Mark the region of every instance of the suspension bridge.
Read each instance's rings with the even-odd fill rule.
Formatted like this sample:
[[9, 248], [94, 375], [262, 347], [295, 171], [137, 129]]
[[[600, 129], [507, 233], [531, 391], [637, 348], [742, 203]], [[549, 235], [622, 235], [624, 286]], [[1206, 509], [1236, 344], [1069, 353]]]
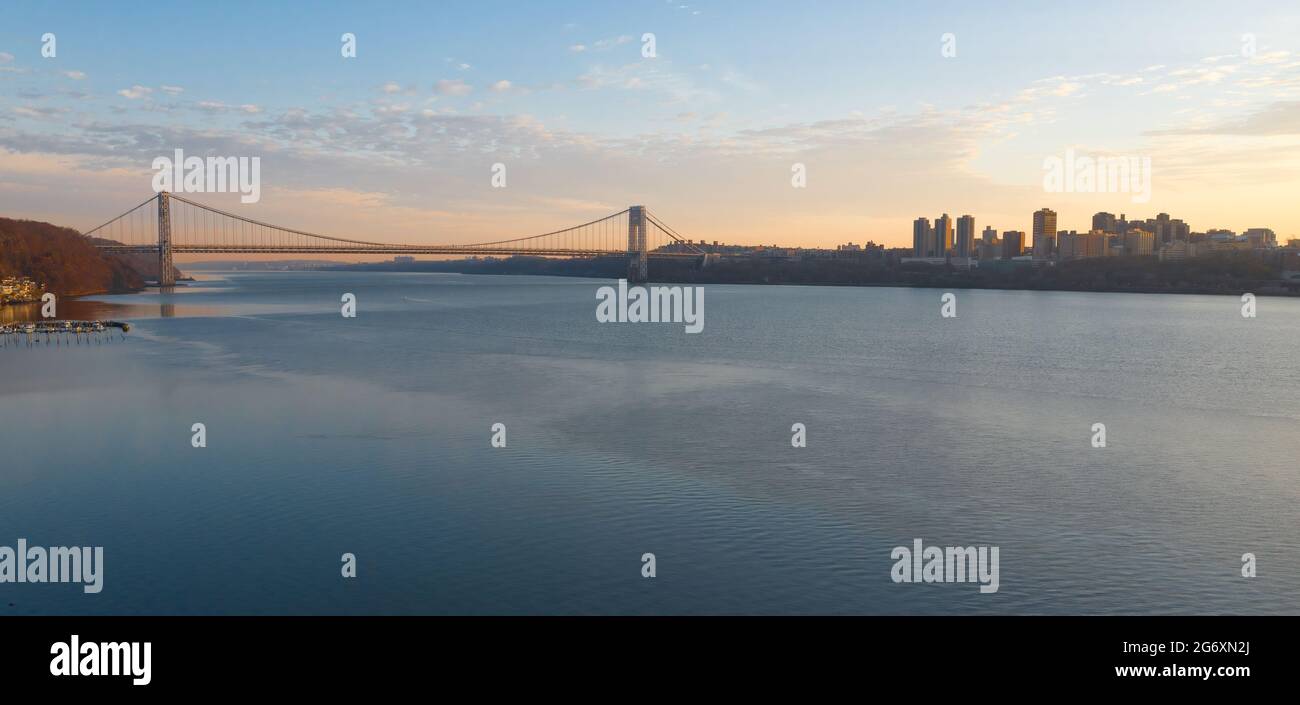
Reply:
[[697, 258], [703, 267], [708, 261], [707, 254], [639, 205], [586, 223], [544, 233], [503, 240], [465, 244], [394, 244], [318, 234], [271, 224], [202, 204], [169, 192], [160, 192], [137, 206], [85, 233], [102, 252], [119, 254], [156, 254], [159, 262], [159, 286], [174, 286], [173, 254], [241, 253], [254, 254], [333, 254], [530, 256], [547, 257], [593, 257], [626, 256], [628, 263], [628, 280], [639, 282], [648, 280], [648, 260], [653, 257]]

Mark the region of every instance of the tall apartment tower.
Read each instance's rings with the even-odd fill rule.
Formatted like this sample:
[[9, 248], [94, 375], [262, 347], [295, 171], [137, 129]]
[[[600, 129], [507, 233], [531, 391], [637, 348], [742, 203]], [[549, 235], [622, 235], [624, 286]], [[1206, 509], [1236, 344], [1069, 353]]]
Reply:
[[1175, 219], [1170, 222], [1171, 232], [1171, 241], [1190, 241], [1190, 226], [1181, 219]]
[[1047, 208], [1043, 208], [1033, 213], [1033, 253], [1035, 257], [1049, 257], [1053, 254], [1055, 240], [1057, 232], [1057, 213]]
[[975, 254], [975, 219], [970, 215], [964, 215], [958, 218], [956, 228], [956, 240], [955, 244], [956, 256], [961, 257], [973, 257]]
[[984, 244], [991, 244], [998, 240], [998, 231], [991, 226], [986, 226], [982, 234], [982, 239]]
[[1172, 223], [1171, 216], [1166, 213], [1159, 213], [1154, 220], [1148, 220], [1148, 228], [1154, 235], [1155, 246], [1157, 249], [1161, 246], [1168, 243], [1172, 240]]
[[1021, 231], [1004, 231], [1002, 238], [1002, 244], [1003, 248], [1002, 259], [1009, 259], [1020, 256], [1023, 249], [1024, 233]]
[[1106, 212], [1097, 212], [1092, 219], [1092, 230], [1112, 234], [1118, 233], [1117, 220], [1114, 214]]
[[953, 249], [953, 238], [954, 232], [952, 218], [945, 213], [936, 219], [933, 232], [932, 244], [933, 252], [932, 257], [944, 257]]
[[928, 218], [921, 217], [914, 220], [913, 227], [913, 248], [915, 257], [928, 257], [931, 244], [933, 240], [932, 229]]

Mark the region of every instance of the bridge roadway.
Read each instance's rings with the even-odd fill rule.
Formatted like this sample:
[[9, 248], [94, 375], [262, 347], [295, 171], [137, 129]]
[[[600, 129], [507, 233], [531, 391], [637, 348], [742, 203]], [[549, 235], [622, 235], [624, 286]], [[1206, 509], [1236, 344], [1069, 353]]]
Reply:
[[[572, 257], [629, 256], [627, 250], [526, 249], [487, 249], [472, 247], [444, 246], [416, 246], [400, 245], [382, 248], [337, 247], [321, 246], [248, 246], [172, 245], [171, 249], [174, 253], [195, 254], [377, 254], [402, 255], [527, 255], [551, 257]], [[102, 252], [118, 254], [157, 254], [160, 248], [156, 245], [96, 245]], [[647, 256], [657, 258], [701, 258], [701, 253], [648, 251]]]
[[[617, 213], [576, 226], [540, 234], [506, 240], [454, 245], [391, 244], [326, 236], [270, 224], [207, 206], [167, 192], [160, 192], [135, 207], [84, 234], [89, 237], [103, 232], [95, 246], [105, 253], [158, 255], [161, 286], [173, 285], [173, 254], [188, 254], [399, 255], [579, 257], [628, 257], [629, 281], [647, 281], [649, 258], [680, 258], [699, 259], [703, 267], [709, 263], [708, 255], [647, 212], [645, 207], [637, 204]], [[129, 239], [137, 230], [149, 238], [144, 242], [120, 242], [124, 231]], [[179, 234], [173, 226], [173, 205], [183, 207], [177, 220], [185, 232]], [[653, 247], [648, 241], [649, 229], [668, 243]], [[627, 249], [616, 246], [626, 225]], [[153, 214], [147, 207], [156, 207], [156, 229]]]

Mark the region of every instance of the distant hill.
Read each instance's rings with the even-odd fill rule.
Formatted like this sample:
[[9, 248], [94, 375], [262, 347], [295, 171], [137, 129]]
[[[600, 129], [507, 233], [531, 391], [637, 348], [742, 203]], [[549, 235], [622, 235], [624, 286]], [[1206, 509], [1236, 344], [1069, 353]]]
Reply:
[[[899, 262], [895, 257], [813, 258], [790, 260], [749, 257], [724, 258], [704, 268], [694, 259], [652, 260], [650, 270], [651, 281], [690, 284], [766, 284], [880, 286], [943, 288], [1240, 295], [1245, 292], [1269, 295], [1300, 296], [1300, 282], [1283, 280], [1283, 252], [1220, 252], [1181, 261], [1159, 261], [1156, 256], [1103, 257], [1062, 262], [1054, 266], [1014, 266], [1008, 261], [995, 260], [968, 271], [946, 266]], [[569, 259], [518, 256], [502, 258], [401, 262], [388, 261], [338, 266], [333, 269], [357, 271], [454, 272], [469, 274], [573, 276], [595, 278], [619, 278], [627, 276], [626, 256]]]
[[89, 239], [72, 229], [37, 221], [0, 218], [0, 276], [26, 276], [45, 285], [46, 290], [62, 296], [77, 296], [98, 293], [127, 293], [144, 288], [145, 277], [157, 272], [142, 272], [138, 268], [147, 266], [148, 256], [110, 256], [102, 254]]
[[[159, 263], [157, 253], [150, 254], [115, 254], [107, 255], [107, 259], [121, 262], [137, 272], [147, 281], [158, 282]], [[87, 238], [93, 244], [121, 244], [116, 241], [102, 238]], [[184, 276], [180, 269], [173, 266], [174, 281], [180, 281]]]
[[252, 261], [238, 260], [215, 260], [185, 263], [188, 270], [248, 271], [271, 271], [312, 270], [343, 265], [345, 262], [326, 260], [298, 260], [284, 259], [282, 260]]

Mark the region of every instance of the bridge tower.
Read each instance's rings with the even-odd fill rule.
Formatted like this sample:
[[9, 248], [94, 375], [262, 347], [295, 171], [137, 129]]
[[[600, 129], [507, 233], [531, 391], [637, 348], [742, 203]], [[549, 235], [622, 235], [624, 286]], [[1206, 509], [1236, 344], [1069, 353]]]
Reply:
[[648, 259], [646, 237], [647, 224], [644, 206], [637, 205], [628, 207], [628, 282], [641, 283], [648, 281]]
[[168, 192], [164, 191], [158, 193], [158, 237], [159, 271], [158, 281], [160, 287], [170, 287], [175, 285], [171, 231], [170, 205]]

